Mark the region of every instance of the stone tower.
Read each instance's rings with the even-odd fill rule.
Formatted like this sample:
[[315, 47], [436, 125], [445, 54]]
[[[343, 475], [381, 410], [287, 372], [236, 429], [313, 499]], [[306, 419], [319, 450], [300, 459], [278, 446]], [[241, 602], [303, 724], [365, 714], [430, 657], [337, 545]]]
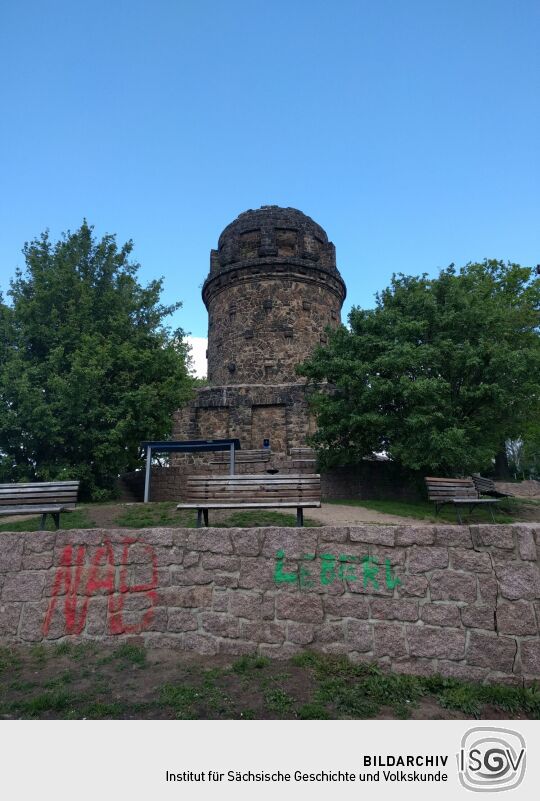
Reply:
[[322, 227], [298, 210], [264, 205], [261, 209], [246, 211], [224, 229], [210, 257], [210, 272], [203, 286], [202, 296], [208, 312], [208, 386], [198, 391], [196, 400], [175, 415], [173, 439], [204, 439], [237, 437], [254, 473], [268, 467], [268, 452], [264, 464], [256, 465], [265, 439], [270, 441], [272, 466], [284, 471], [290, 467], [295, 449], [305, 447], [308, 434], [313, 430], [305, 394], [305, 382], [295, 373], [295, 367], [309, 356], [316, 346], [326, 341], [325, 328], [338, 326], [346, 289], [336, 266], [335, 249]]

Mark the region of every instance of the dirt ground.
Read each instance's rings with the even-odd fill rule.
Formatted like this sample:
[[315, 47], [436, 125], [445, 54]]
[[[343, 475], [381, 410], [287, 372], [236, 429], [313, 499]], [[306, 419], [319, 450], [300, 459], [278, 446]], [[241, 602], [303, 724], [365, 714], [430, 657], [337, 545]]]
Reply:
[[55, 645], [0, 649], [0, 718], [82, 719], [91, 718], [139, 719], [389, 719], [400, 718], [423, 719], [521, 719], [540, 715], [540, 704], [535, 695], [521, 697], [527, 690], [502, 687], [502, 709], [495, 693], [494, 702], [477, 694], [486, 690], [463, 690], [458, 683], [447, 680], [429, 680], [383, 673], [372, 665], [350, 665], [343, 659], [306, 653], [287, 661], [272, 661], [259, 657], [203, 657], [188, 653], [161, 649], [145, 649], [132, 640], [114, 649], [93, 643], [78, 644], [66, 642]]
[[519, 482], [495, 482], [497, 488], [500, 492], [504, 492], [517, 497], [536, 499], [540, 499], [540, 481], [534, 480], [527, 480]]
[[[363, 507], [343, 504], [323, 504], [318, 508], [313, 508], [305, 511], [305, 516], [325, 526], [355, 525], [366, 524], [391, 525], [428, 525], [428, 521], [411, 517], [384, 513]], [[89, 507], [90, 516], [97, 527], [107, 528], [112, 526], [115, 519], [126, 509], [126, 504], [110, 504]], [[540, 522], [540, 506], [521, 506], [520, 515], [524, 521]], [[218, 524], [227, 518], [230, 513], [225, 511], [212, 510], [212, 521]], [[282, 514], [290, 514], [290, 510], [286, 510]], [[272, 510], [279, 514], [279, 510]]]
[[[420, 524], [426, 521], [418, 521], [409, 517], [402, 517], [382, 513], [362, 507], [333, 504], [324, 504], [319, 508], [307, 509], [304, 515], [324, 525], [354, 525], [362, 523], [393, 524], [412, 524], [416, 522]], [[125, 507], [122, 503], [92, 507], [91, 506], [90, 515], [98, 527], [109, 527]], [[212, 510], [212, 520], [217, 523], [222, 521], [229, 513]], [[290, 514], [289, 509], [282, 514]]]
[[392, 525], [403, 524], [412, 525], [416, 524], [421, 525], [425, 525], [426, 521], [404, 516], [392, 515], [359, 506], [333, 504], [322, 504], [320, 508], [311, 509], [305, 514], [323, 525], [355, 525], [369, 523], [384, 525]]
[[[334, 504], [323, 504], [320, 508], [306, 509], [305, 516], [318, 522], [322, 525], [355, 525], [363, 523], [384, 524], [421, 524], [426, 522], [409, 517], [404, 517], [382, 513], [362, 507]], [[113, 527], [114, 522], [130, 504], [120, 503], [114, 504], [93, 505], [88, 507], [89, 516], [97, 528], [108, 528]], [[228, 516], [229, 512], [222, 512], [212, 510], [212, 520], [216, 523], [220, 523]], [[28, 518], [24, 516], [1, 517], [1, 523], [17, 522]], [[290, 514], [290, 510], [286, 510], [281, 514]], [[279, 514], [279, 510], [272, 510]]]

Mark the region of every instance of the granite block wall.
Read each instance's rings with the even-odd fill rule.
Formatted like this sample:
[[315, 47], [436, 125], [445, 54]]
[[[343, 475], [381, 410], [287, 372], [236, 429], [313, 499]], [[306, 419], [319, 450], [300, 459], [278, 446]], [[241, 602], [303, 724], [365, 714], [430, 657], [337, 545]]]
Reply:
[[149, 646], [178, 648], [204, 654], [260, 654], [284, 659], [306, 648], [348, 656], [353, 660], [373, 660], [395, 671], [425, 675], [434, 673], [475, 681], [525, 683], [540, 679], [540, 529], [527, 526], [480, 525], [476, 526], [375, 526], [314, 528], [90, 530], [49, 532], [2, 532], [0, 540], [0, 643], [31, 643], [81, 638], [113, 643], [137, 635]]

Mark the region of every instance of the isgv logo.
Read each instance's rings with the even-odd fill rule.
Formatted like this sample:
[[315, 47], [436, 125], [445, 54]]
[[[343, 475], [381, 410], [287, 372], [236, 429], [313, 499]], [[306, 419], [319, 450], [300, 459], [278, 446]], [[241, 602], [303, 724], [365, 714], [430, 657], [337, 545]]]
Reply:
[[468, 790], [480, 792], [493, 792], [509, 790], [518, 786], [524, 778], [526, 763], [526, 744], [522, 735], [514, 730], [491, 727], [475, 727], [467, 731], [462, 738], [460, 751], [457, 755], [459, 779], [462, 785]]

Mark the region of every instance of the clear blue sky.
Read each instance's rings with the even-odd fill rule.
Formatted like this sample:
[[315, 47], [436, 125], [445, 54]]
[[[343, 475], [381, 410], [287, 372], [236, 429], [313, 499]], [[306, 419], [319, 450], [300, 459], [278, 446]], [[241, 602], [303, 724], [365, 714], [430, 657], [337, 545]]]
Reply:
[[375, 292], [388, 284], [392, 272], [436, 274], [438, 268], [493, 256], [530, 265], [540, 263], [540, 10], [539, 0], [360, 0], [354, 1], [284, 0], [110, 0], [103, 2], [0, 0], [0, 287], [5, 291], [17, 265], [22, 266], [22, 244], [48, 227], [54, 239], [87, 218], [98, 234], [116, 233], [120, 242], [132, 237], [143, 280], [165, 275], [165, 300], [185, 302], [174, 321], [196, 336], [205, 336], [207, 320], [199, 289], [208, 271], [209, 253], [224, 226], [245, 209], [271, 203], [300, 208], [324, 227], [337, 248], [338, 265], [349, 289], [346, 305], [373, 306]]

